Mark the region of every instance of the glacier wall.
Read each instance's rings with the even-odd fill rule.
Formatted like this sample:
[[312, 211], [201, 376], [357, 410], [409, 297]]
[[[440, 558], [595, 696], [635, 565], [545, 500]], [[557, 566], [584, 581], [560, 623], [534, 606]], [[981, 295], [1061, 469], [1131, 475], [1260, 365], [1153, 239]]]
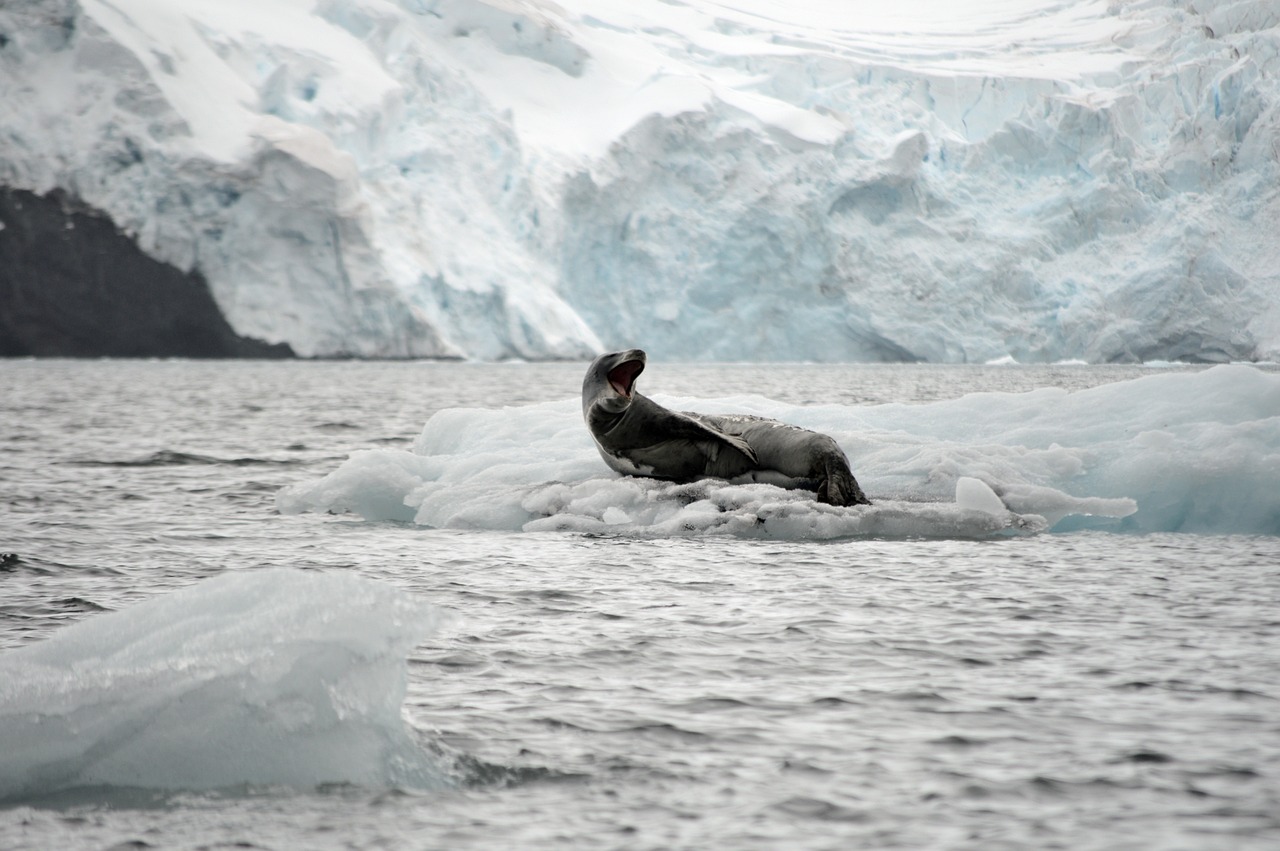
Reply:
[[640, 345], [658, 358], [754, 360], [1280, 360], [1280, 8], [1263, 2], [1079, 3], [1027, 0], [975, 5], [906, 0], [884, 11], [826, 2], [631, 0], [225, 0], [33, 0], [0, 8], [0, 184], [44, 193], [58, 186], [108, 215], [151, 256], [203, 275], [236, 333], [290, 345], [301, 355], [581, 358], [601, 349]]

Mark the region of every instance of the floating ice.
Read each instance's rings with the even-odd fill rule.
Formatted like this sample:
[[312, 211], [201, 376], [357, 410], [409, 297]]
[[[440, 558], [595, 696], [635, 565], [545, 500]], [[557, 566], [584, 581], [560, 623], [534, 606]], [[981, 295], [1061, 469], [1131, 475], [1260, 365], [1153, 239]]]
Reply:
[[35, 796], [69, 788], [101, 785], [172, 789], [203, 789], [251, 784], [279, 784], [303, 787], [337, 781], [375, 787], [435, 788], [443, 777], [415, 744], [401, 716], [408, 652], [440, 623], [439, 612], [386, 586], [350, 576], [275, 569], [229, 573], [119, 611], [95, 616], [68, 627], [42, 642], [0, 655], [0, 799]]
[[990, 487], [979, 479], [963, 476], [956, 480], [956, 504], [964, 509], [983, 512], [996, 515], [1001, 515], [1007, 511], [1005, 505]]
[[601, 463], [574, 399], [499, 410], [449, 409], [430, 418], [412, 450], [361, 451], [319, 481], [290, 486], [276, 496], [281, 512], [350, 511], [369, 519], [409, 520], [430, 527], [652, 535], [720, 534], [780, 538], [830, 538], [857, 535], [968, 537], [1094, 527], [1118, 531], [1280, 534], [1280, 376], [1245, 366], [1220, 366], [1199, 373], [1156, 375], [1075, 392], [1047, 388], [1023, 394], [983, 393], [931, 404], [799, 407], [757, 397], [705, 400], [654, 397], [668, 407], [712, 413], [742, 412], [768, 416], [833, 435], [849, 455], [856, 475], [875, 505], [841, 509], [819, 504], [807, 493], [760, 485], [731, 486], [718, 480], [681, 484], [615, 476]]

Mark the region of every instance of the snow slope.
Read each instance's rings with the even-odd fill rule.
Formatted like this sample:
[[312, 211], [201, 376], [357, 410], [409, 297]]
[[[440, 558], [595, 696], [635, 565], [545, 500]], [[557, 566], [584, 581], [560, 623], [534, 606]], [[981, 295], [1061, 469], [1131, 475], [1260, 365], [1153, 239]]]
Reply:
[[566, 358], [636, 344], [665, 359], [937, 360], [1280, 359], [1280, 6], [1264, 2], [1121, 3], [1002, 0], [973, 5], [921, 0], [884, 5], [836, 0], [96, 0], [33, 0], [0, 8], [0, 183], [41, 191], [60, 185], [109, 214], [157, 258], [202, 271], [235, 330], [314, 355]]

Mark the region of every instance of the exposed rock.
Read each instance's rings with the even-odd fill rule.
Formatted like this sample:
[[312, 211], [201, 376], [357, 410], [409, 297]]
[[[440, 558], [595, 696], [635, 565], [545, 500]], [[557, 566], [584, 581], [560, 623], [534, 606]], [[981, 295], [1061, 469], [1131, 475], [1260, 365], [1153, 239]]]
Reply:
[[185, 272], [149, 257], [104, 214], [77, 202], [60, 189], [43, 196], [24, 190], [0, 188], [0, 356], [135, 357], [292, 357], [288, 344], [273, 344], [237, 335], [223, 317], [199, 271]]

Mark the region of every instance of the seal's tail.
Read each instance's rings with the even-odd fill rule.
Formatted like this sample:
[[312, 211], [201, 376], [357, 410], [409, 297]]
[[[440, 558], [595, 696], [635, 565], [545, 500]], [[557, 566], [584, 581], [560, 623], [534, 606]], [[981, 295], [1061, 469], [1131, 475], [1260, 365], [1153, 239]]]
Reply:
[[872, 503], [865, 495], [851, 471], [846, 459], [841, 456], [830, 456], [825, 461], [825, 473], [817, 489], [817, 498], [819, 502], [840, 506], [867, 505]]

